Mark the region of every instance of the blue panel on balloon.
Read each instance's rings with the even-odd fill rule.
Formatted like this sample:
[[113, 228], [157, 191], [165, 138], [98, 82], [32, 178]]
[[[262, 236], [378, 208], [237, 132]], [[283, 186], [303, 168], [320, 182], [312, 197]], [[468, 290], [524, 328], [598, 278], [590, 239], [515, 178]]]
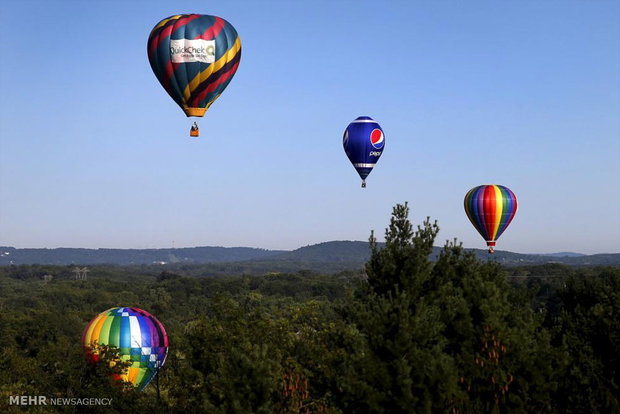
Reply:
[[379, 159], [383, 151], [385, 143], [385, 139], [383, 131], [379, 124], [371, 118], [366, 116], [361, 116], [350, 123], [344, 133], [343, 140], [343, 146], [346, 154], [363, 181], [362, 187], [365, 187], [365, 180]]

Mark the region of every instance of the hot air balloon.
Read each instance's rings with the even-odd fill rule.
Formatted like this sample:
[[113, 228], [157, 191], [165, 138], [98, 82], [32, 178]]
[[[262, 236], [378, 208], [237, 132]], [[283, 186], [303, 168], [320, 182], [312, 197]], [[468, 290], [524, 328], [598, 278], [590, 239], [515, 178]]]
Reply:
[[[233, 77], [239, 65], [241, 54], [241, 44], [238, 34], [232, 25], [220, 17], [196, 14], [180, 14], [161, 20], [151, 31], [147, 46], [148, 57], [152, 69], [162, 86], [185, 113], [187, 117], [203, 117], [206, 111], [225, 89]], [[198, 136], [198, 127], [192, 128], [193, 136]]]
[[506, 229], [511, 222], [517, 210], [517, 200], [515, 195], [511, 190], [504, 186], [500, 185], [481, 185], [470, 190], [466, 195], [464, 201], [464, 207], [467, 215], [474, 226], [486, 241], [489, 248], [489, 253], [494, 253], [494, 247], [498, 238]]
[[343, 147], [350, 161], [358, 173], [362, 180], [362, 188], [366, 187], [365, 180], [370, 173], [380, 157], [383, 151], [385, 143], [385, 139], [383, 131], [379, 124], [371, 118], [367, 116], [360, 116], [350, 123], [344, 132], [343, 141]]
[[130, 361], [131, 363], [127, 371], [120, 379], [130, 383], [141, 391], [145, 388], [154, 377], [165, 362], [168, 351], [168, 340], [166, 332], [163, 326], [154, 316], [143, 310], [131, 307], [117, 307], [106, 310], [92, 319], [85, 329], [82, 338], [82, 345], [91, 361], [98, 362], [98, 346], [103, 345], [113, 346], [120, 349], [119, 356], [121, 361]]

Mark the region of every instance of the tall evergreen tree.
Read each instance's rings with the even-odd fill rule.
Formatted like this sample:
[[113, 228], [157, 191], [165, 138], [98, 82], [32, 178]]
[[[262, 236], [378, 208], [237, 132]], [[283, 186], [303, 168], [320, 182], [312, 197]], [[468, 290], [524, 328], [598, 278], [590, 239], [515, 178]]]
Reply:
[[[541, 320], [534, 318], [529, 302], [511, 300], [503, 269], [495, 261], [481, 262], [472, 253], [466, 253], [456, 241], [446, 244], [435, 264], [429, 260], [439, 228], [427, 218], [415, 232], [408, 218], [409, 209], [406, 203], [394, 207], [390, 223], [385, 233], [385, 247], [380, 249], [373, 233], [370, 238], [371, 257], [366, 267], [368, 293], [351, 302], [346, 316], [366, 340], [364, 353], [352, 352], [351, 364], [356, 375], [355, 384], [343, 379], [353, 394], [342, 398], [344, 411], [391, 412], [437, 412], [450, 410], [454, 412], [523, 412], [544, 410], [548, 406], [551, 359], [548, 336], [536, 335]], [[547, 360], [536, 359], [541, 376], [534, 378], [529, 349], [540, 350]], [[540, 386], [536, 393], [527, 386], [530, 379]], [[531, 394], [535, 394], [540, 403], [532, 402]]]
[[366, 271], [370, 288], [378, 295], [385, 295], [389, 292], [404, 291], [414, 294], [422, 286], [422, 282], [427, 279], [430, 273], [431, 265], [429, 257], [432, 252], [434, 240], [439, 230], [437, 223], [431, 223], [429, 218], [414, 232], [413, 227], [408, 218], [409, 212], [408, 202], [402, 205], [398, 203], [393, 209], [392, 215], [389, 226], [385, 232], [385, 247], [380, 249], [372, 231], [369, 240], [371, 251], [371, 257], [366, 266]]

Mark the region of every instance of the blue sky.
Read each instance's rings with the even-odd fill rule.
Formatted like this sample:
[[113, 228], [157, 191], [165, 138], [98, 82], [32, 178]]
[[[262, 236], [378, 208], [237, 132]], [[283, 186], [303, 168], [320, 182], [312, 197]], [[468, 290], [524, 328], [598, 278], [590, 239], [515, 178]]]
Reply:
[[[89, 247], [142, 248], [211, 245], [291, 249], [328, 240], [366, 240], [372, 228], [382, 236], [394, 204], [408, 200], [414, 224], [429, 216], [440, 223], [439, 244], [456, 236], [467, 247], [484, 248], [485, 244], [468, 220], [461, 205], [466, 192], [476, 185], [494, 183], [508, 186], [518, 197], [519, 209], [513, 222], [499, 240], [497, 249], [521, 252], [620, 252], [620, 1], [471, 2], [255, 1], [3, 1], [0, 5], [2, 20], [0, 35], [6, 47], [0, 69], [0, 244], [21, 247]], [[160, 87], [149, 66], [145, 46], [151, 28], [163, 17], [190, 12], [218, 15], [231, 22], [241, 36], [243, 53], [239, 70], [222, 96], [199, 122], [202, 137], [195, 142], [186, 137], [191, 122]], [[375, 118], [385, 130], [386, 148], [364, 191], [342, 148], [342, 133], [349, 122], [361, 114]]]

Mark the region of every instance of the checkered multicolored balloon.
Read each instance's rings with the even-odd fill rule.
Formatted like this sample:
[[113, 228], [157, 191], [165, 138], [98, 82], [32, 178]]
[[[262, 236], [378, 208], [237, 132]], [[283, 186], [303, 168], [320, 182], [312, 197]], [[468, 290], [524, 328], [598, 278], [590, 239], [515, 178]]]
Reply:
[[151, 314], [141, 309], [130, 307], [118, 307], [109, 309], [95, 317], [87, 326], [82, 337], [82, 344], [92, 361], [98, 361], [98, 346], [107, 345], [119, 348], [121, 361], [130, 361], [131, 365], [121, 379], [131, 383], [140, 390], [144, 389], [157, 373], [164, 363], [168, 352], [168, 340], [166, 332], [162, 324]]

